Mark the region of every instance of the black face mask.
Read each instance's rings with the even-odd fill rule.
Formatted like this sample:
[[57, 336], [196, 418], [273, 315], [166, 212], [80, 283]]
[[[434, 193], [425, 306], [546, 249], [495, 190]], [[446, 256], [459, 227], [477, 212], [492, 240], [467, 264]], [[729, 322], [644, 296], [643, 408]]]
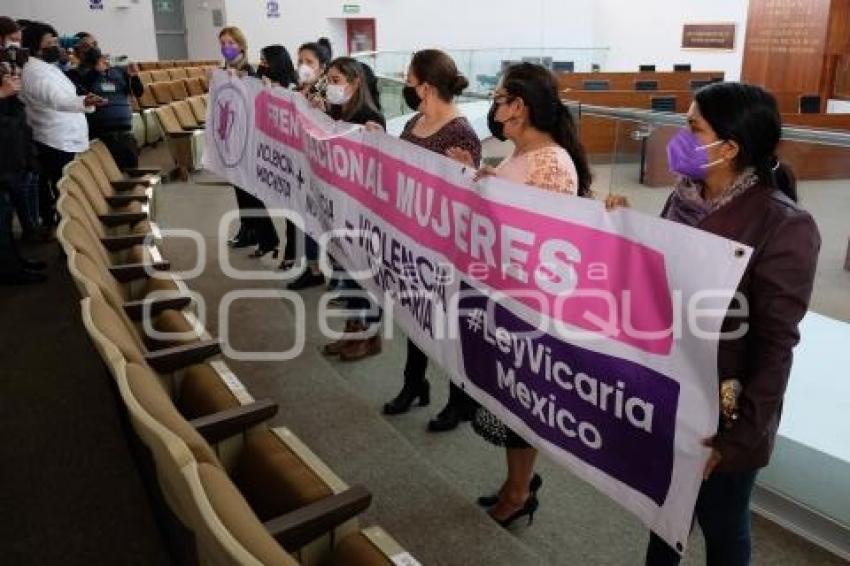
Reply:
[[418, 111], [419, 107], [423, 101], [421, 97], [416, 93], [416, 88], [412, 86], [406, 85], [403, 89], [402, 94], [406, 104], [411, 110]]
[[506, 139], [504, 132], [504, 123], [500, 122], [495, 119], [495, 115], [499, 105], [494, 102], [491, 106], [487, 116], [488, 126], [491, 133], [495, 138], [501, 141], [505, 141]]
[[51, 46], [45, 48], [41, 50], [41, 58], [45, 63], [52, 64], [60, 61], [61, 57], [61, 51], [59, 46]]

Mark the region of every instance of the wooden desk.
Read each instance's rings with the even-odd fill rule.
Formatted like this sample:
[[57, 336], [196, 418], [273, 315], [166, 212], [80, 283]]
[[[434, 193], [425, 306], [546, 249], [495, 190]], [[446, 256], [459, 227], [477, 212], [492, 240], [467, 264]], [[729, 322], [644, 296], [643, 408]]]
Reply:
[[[641, 143], [631, 138], [631, 132], [639, 128], [639, 123], [591, 116], [582, 115], [580, 123], [580, 137], [588, 154], [593, 157], [640, 153]], [[565, 100], [600, 106], [624, 108], [650, 109], [652, 97], [676, 97], [676, 113], [686, 113], [692, 99], [692, 91], [596, 91], [571, 90], [561, 95]]]
[[620, 72], [558, 73], [559, 88], [584, 89], [584, 81], [608, 81], [611, 90], [635, 91], [635, 81], [657, 81], [659, 90], [673, 90], [690, 91], [691, 81], [700, 81], [723, 80], [724, 76], [723, 72], [708, 71], [704, 72]]

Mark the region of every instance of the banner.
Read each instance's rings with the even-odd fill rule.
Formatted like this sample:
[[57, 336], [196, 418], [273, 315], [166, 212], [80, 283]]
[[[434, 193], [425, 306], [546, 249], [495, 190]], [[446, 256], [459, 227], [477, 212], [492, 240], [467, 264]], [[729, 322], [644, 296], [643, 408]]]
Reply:
[[390, 136], [332, 120], [314, 109], [299, 95], [216, 72], [211, 85], [207, 129], [206, 167], [263, 200], [269, 209], [287, 209], [303, 217], [305, 232], [326, 243], [327, 250], [349, 273], [366, 274], [360, 284], [392, 309], [392, 319], [462, 388], [542, 452], [625, 507], [679, 551], [684, 550], [708, 449], [701, 442], [715, 434], [718, 420], [717, 346], [721, 323], [752, 250], [710, 234], [628, 210], [606, 212], [600, 202], [540, 190], [490, 177], [475, 183], [470, 168]]

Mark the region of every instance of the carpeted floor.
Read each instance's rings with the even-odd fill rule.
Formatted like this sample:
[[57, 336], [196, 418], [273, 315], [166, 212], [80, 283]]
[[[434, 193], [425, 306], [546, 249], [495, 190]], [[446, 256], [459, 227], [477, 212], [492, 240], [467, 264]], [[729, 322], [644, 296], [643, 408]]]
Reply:
[[65, 267], [58, 243], [25, 249], [28, 254], [49, 261], [48, 282], [37, 286], [0, 287], [0, 429], [4, 432], [0, 448], [0, 564], [21, 565], [166, 564], [170, 562], [128, 441], [115, 390], [80, 321], [78, 293]]

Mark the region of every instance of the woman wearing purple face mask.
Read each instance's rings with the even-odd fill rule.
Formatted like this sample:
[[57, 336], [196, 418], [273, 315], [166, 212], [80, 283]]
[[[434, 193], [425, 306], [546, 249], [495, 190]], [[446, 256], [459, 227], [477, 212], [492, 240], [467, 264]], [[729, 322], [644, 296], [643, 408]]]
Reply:
[[[279, 238], [263, 202], [256, 197], [238, 187], [234, 187], [241, 218], [240, 227], [236, 235], [228, 241], [228, 245], [234, 248], [257, 246], [250, 257], [260, 258], [270, 253], [276, 258], [278, 253]], [[222, 55], [224, 59], [224, 68], [236, 77], [256, 77], [256, 72], [247, 60], [247, 41], [243, 32], [238, 27], [230, 26], [222, 29], [219, 34], [219, 41]]]
[[[796, 181], [791, 170], [779, 162], [775, 154], [781, 134], [781, 122], [774, 97], [759, 87], [735, 83], [718, 83], [698, 91], [688, 114], [688, 126], [670, 140], [668, 151], [670, 169], [681, 176], [662, 213], [663, 217], [751, 246], [754, 250], [731, 308], [740, 308], [745, 315], [727, 316], [721, 329], [724, 335], [744, 334], [738, 338], [720, 339], [717, 364], [720, 415], [715, 436], [704, 440], [707, 458], [694, 516], [705, 537], [708, 566], [746, 566], [751, 560], [750, 499], [758, 471], [768, 464], [780, 418], [783, 397], [790, 373], [793, 348], [799, 340], [798, 325], [809, 305], [820, 245], [819, 231], [811, 215], [797, 205]], [[645, 564], [662, 566], [679, 564], [680, 554], [653, 533], [648, 546]], [[608, 197], [608, 208], [627, 204], [622, 197]]]

